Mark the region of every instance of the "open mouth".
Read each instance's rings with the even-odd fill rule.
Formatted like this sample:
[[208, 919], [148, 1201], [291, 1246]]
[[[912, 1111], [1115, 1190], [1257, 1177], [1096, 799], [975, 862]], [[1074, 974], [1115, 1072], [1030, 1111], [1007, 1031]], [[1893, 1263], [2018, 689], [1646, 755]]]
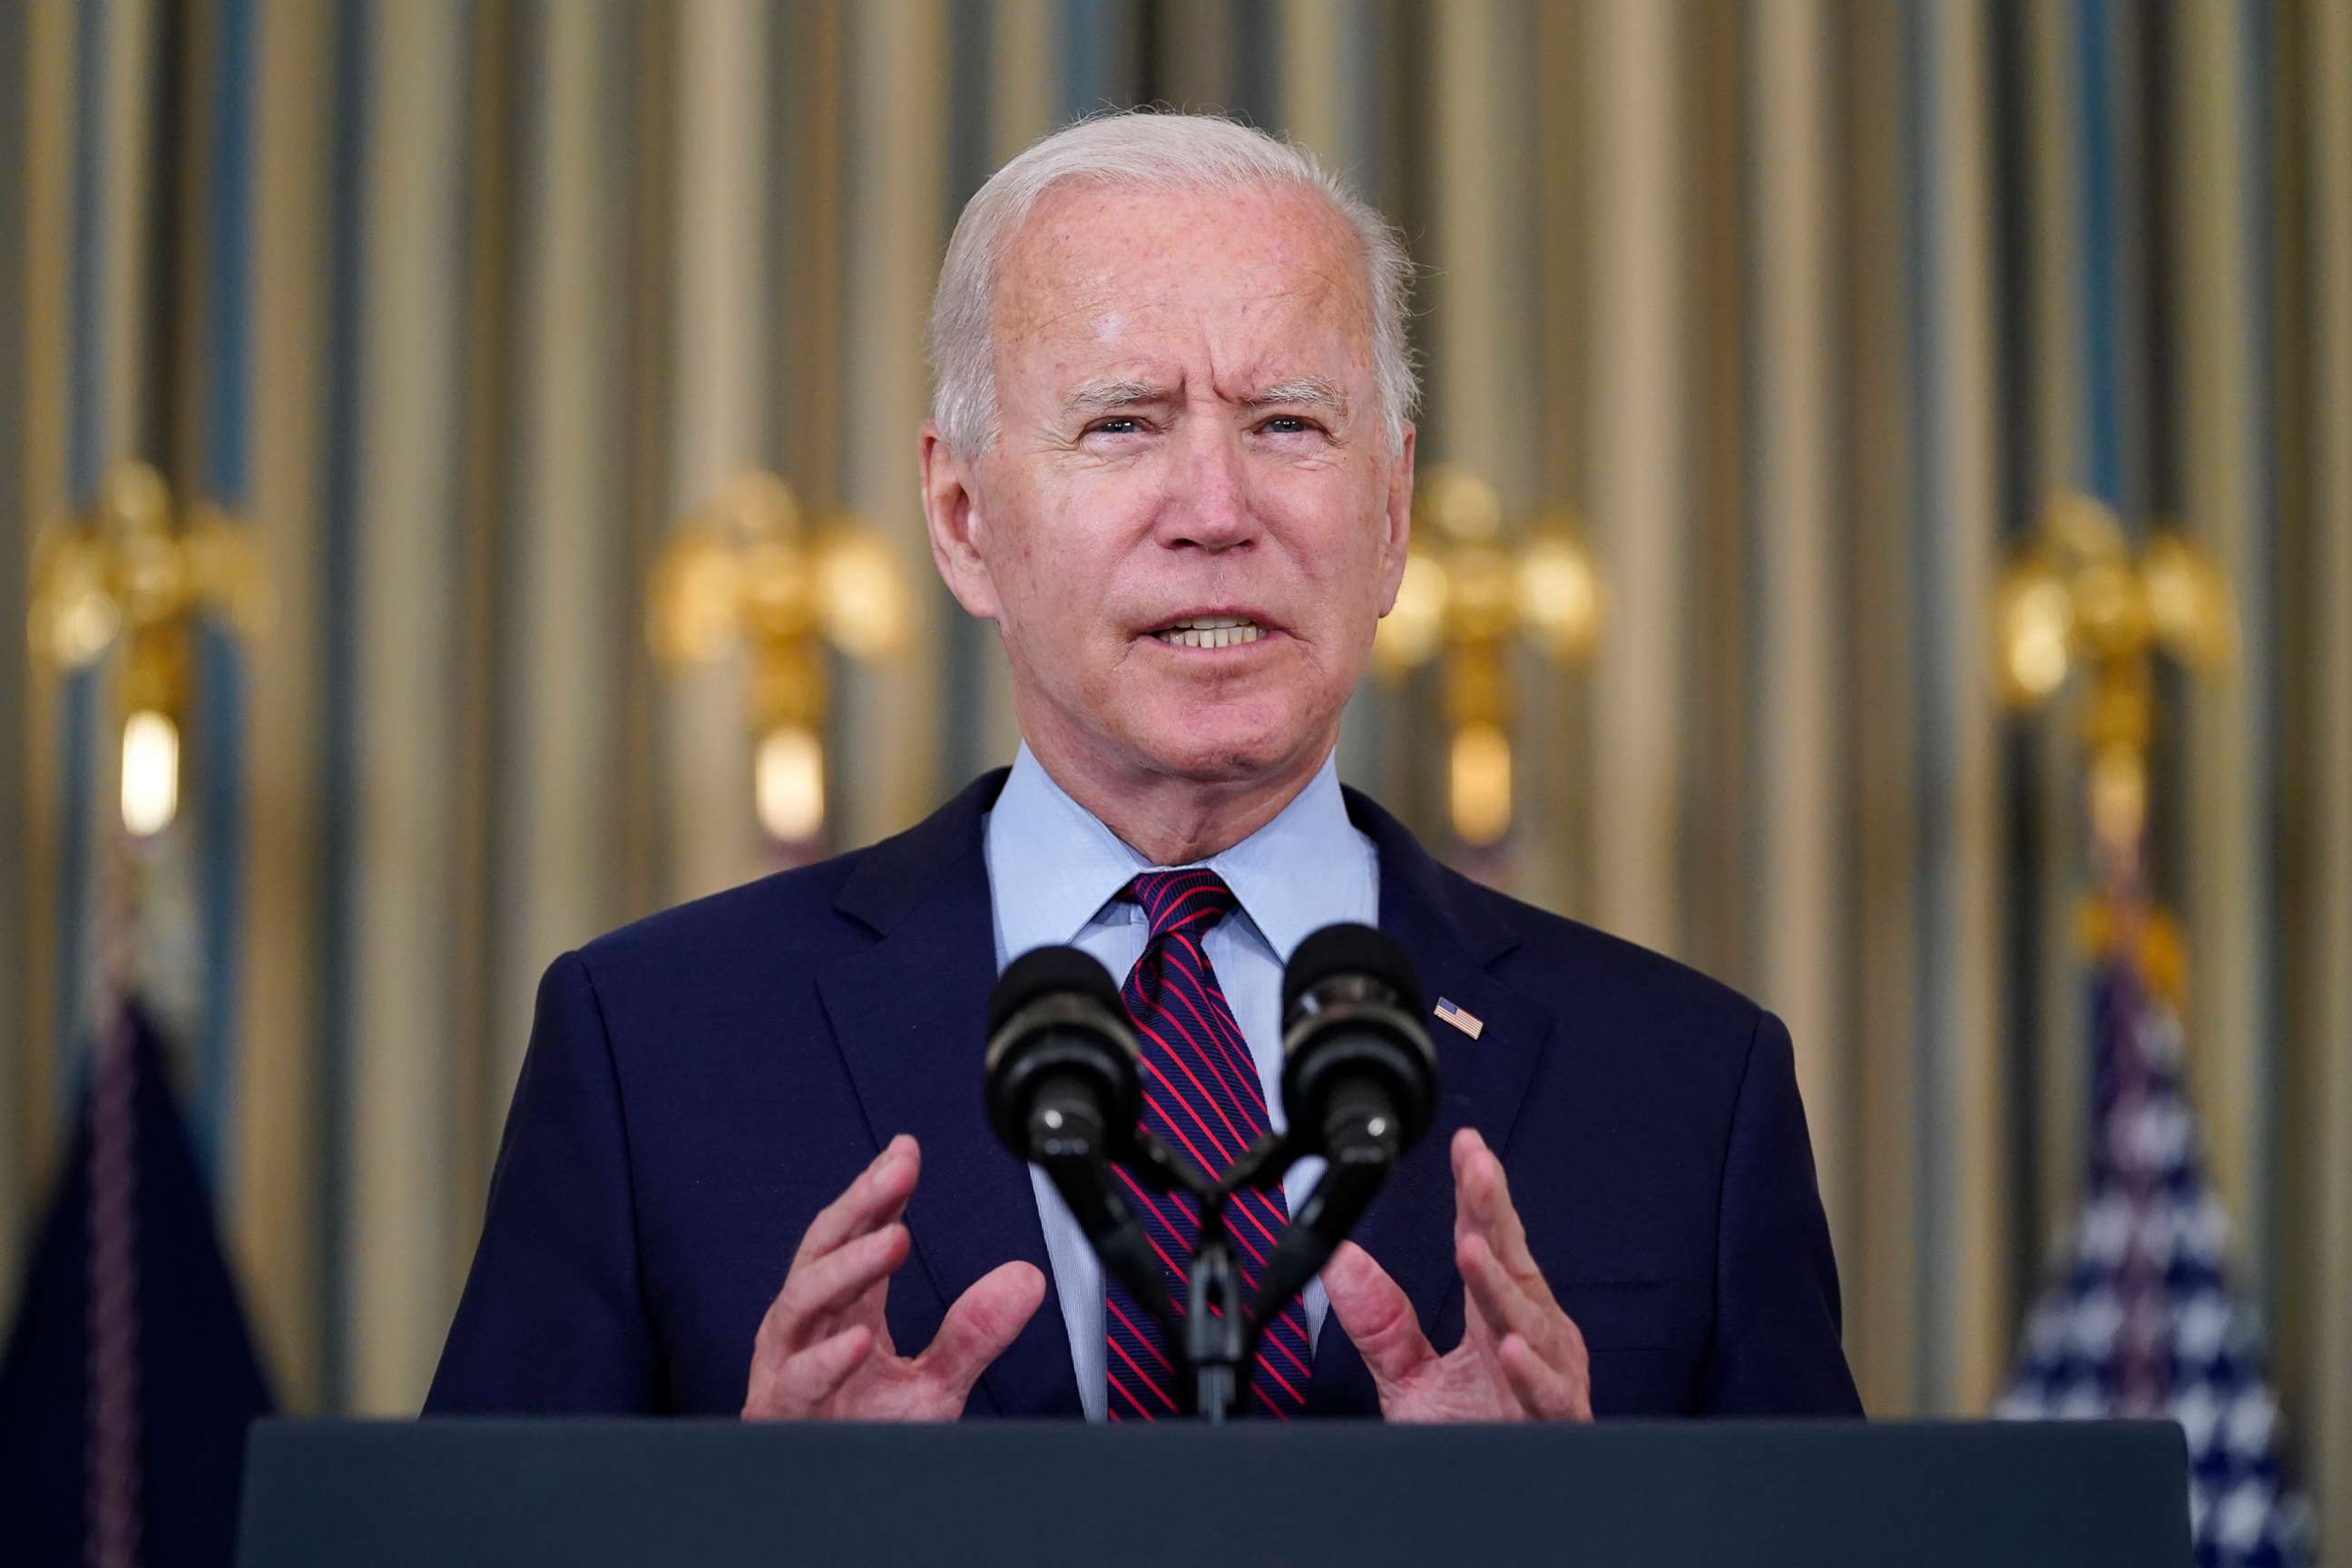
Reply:
[[1245, 617], [1226, 616], [1199, 617], [1180, 621], [1151, 634], [1158, 641], [1171, 646], [1192, 648], [1213, 649], [1242, 646], [1261, 640], [1267, 633], [1255, 622]]

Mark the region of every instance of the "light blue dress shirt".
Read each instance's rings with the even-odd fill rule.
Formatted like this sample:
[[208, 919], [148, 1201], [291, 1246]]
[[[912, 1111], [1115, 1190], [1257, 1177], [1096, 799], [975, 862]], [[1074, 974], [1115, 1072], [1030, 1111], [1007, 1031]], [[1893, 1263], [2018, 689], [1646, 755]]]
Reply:
[[[1311, 781], [1273, 820], [1244, 840], [1202, 863], [1223, 877], [1240, 908], [1209, 931], [1202, 943], [1254, 1058], [1275, 1128], [1285, 1125], [1280, 1093], [1280, 988], [1283, 967], [1303, 938], [1323, 926], [1342, 921], [1378, 923], [1378, 867], [1375, 847], [1349, 820], [1330, 756]], [[1102, 963], [1121, 982], [1143, 952], [1149, 924], [1140, 907], [1118, 896], [1136, 873], [1156, 868], [1062, 790], [1024, 744], [984, 826], [984, 853], [991, 889], [998, 968], [1039, 945], [1075, 944]], [[1104, 1292], [1100, 1266], [1078, 1225], [1042, 1169], [1032, 1165], [1032, 1179], [1086, 1415], [1096, 1422], [1106, 1419]], [[1294, 1214], [1319, 1174], [1322, 1162], [1309, 1159], [1288, 1173], [1284, 1191]], [[1302, 1294], [1311, 1340], [1318, 1336], [1328, 1301], [1318, 1279]]]

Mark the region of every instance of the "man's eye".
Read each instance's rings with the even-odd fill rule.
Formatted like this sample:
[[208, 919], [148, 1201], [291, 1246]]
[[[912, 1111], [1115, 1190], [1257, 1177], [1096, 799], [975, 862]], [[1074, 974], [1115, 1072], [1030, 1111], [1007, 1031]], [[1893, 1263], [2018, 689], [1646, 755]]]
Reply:
[[1134, 416], [1112, 416], [1098, 420], [1087, 427], [1086, 434], [1097, 434], [1123, 435], [1136, 433], [1141, 429], [1141, 422]]
[[1304, 433], [1318, 428], [1312, 421], [1303, 416], [1276, 416], [1268, 418], [1262, 427], [1267, 434], [1285, 435]]

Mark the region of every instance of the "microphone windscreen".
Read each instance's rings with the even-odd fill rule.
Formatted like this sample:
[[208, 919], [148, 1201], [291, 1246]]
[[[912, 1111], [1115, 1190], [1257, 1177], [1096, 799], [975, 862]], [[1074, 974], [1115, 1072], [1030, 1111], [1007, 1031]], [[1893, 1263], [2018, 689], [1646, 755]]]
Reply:
[[1292, 1018], [1297, 999], [1304, 992], [1336, 975], [1356, 975], [1369, 978], [1391, 989], [1408, 1016], [1418, 1016], [1422, 1009], [1419, 987], [1410, 958], [1394, 940], [1375, 928], [1357, 923], [1339, 923], [1319, 929], [1299, 942], [1284, 971], [1281, 1014], [1286, 1024]]
[[1022, 955], [1004, 970], [991, 996], [988, 1028], [992, 1035], [1012, 1015], [1036, 999], [1049, 994], [1076, 992], [1099, 1004], [1116, 1018], [1126, 1016], [1116, 986], [1103, 964], [1079, 948], [1066, 945], [1041, 947]]

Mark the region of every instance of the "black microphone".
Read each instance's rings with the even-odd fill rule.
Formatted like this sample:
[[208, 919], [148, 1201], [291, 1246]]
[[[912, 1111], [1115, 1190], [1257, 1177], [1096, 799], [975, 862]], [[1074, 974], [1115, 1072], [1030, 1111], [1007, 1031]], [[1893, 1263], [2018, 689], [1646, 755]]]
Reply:
[[1300, 943], [1286, 968], [1283, 985], [1284, 1055], [1283, 1092], [1291, 1142], [1303, 1152], [1323, 1154], [1335, 1164], [1365, 1160], [1386, 1167], [1425, 1133], [1435, 1107], [1437, 1089], [1433, 1047], [1421, 1020], [1422, 998], [1410, 960], [1392, 938], [1361, 924], [1338, 924], [1316, 931]]
[[1111, 1276], [1160, 1324], [1172, 1362], [1182, 1356], [1181, 1342], [1168, 1330], [1178, 1319], [1150, 1241], [1109, 1169], [1111, 1161], [1166, 1164], [1166, 1152], [1139, 1129], [1142, 1107], [1139, 1047], [1110, 976], [1097, 961], [1074, 946], [1034, 949], [1006, 968], [991, 996], [984, 1100], [996, 1135], [1018, 1158], [1043, 1167]]
[[1030, 951], [1005, 969], [991, 997], [986, 1066], [986, 1099], [991, 1122], [1002, 1142], [1022, 1159], [1049, 1165], [1065, 1159], [1119, 1159], [1131, 1141], [1141, 1112], [1139, 1049], [1111, 978], [1101, 963], [1076, 947], [1056, 946]]
[[1342, 923], [1318, 931], [1301, 942], [1286, 967], [1283, 988], [1284, 1052], [1283, 1091], [1290, 1153], [1325, 1155], [1328, 1166], [1280, 1238], [1249, 1308], [1251, 1343], [1327, 1261], [1364, 1213], [1396, 1160], [1427, 1131], [1438, 1096], [1433, 1047], [1419, 1018], [1422, 998], [1409, 959], [1394, 941], [1367, 926]]

